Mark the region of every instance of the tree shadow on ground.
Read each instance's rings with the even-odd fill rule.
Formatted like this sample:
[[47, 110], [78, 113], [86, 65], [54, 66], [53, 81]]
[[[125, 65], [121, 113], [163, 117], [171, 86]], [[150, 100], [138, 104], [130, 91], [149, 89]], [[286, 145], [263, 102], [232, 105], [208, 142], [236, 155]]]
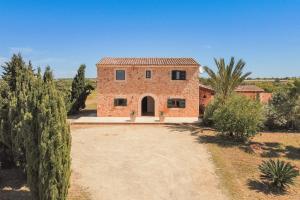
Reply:
[[254, 180], [256, 179], [252, 180], [248, 179], [248, 180], [247, 184], [249, 189], [252, 190], [253, 190], [259, 193], [263, 193], [267, 195], [269, 194], [276, 195], [282, 195], [286, 194], [286, 191], [272, 189], [268, 183], [259, 181], [260, 180]]
[[23, 172], [19, 169], [14, 168], [12, 169], [1, 169], [0, 172], [0, 194], [1, 200], [27, 200], [31, 199], [30, 191], [29, 190], [26, 186], [26, 178]]
[[168, 124], [170, 125], [166, 125], [164, 126], [171, 130], [171, 132], [190, 132], [190, 134], [194, 136], [200, 134], [198, 133], [202, 133], [204, 130], [208, 130], [211, 128], [205, 128], [200, 126], [196, 124]]
[[243, 146], [243, 143], [238, 141], [230, 140], [228, 138], [220, 136], [221, 135], [201, 135], [197, 137], [196, 140], [198, 143], [211, 144], [217, 144], [218, 146], [225, 147], [231, 147], [236, 146], [240, 147]]
[[89, 109], [83, 109], [85, 110], [81, 110], [78, 114], [68, 115], [68, 119], [77, 119], [81, 117], [96, 117], [97, 115], [97, 111], [92, 109], [91, 110]]
[[197, 136], [195, 141], [199, 143], [210, 144], [216, 144], [222, 147], [237, 147], [244, 151], [248, 153], [255, 153], [259, 154], [262, 158], [274, 158], [285, 157], [289, 159], [300, 159], [300, 147], [295, 147], [290, 145], [286, 146], [281, 143], [275, 142], [253, 142], [255, 141], [242, 142], [234, 140], [231, 138], [227, 137], [217, 134], [210, 134], [212, 135], [203, 134], [204, 131], [213, 130], [213, 129], [205, 127], [195, 124], [174, 124], [170, 125], [164, 125], [173, 132], [177, 132], [181, 133], [189, 132], [193, 136]]
[[169, 124], [164, 126], [171, 130], [171, 132], [188, 132], [193, 136], [197, 136], [199, 134], [203, 133], [203, 131], [211, 130], [215, 130], [214, 129], [207, 127], [200, 126], [199, 124]]
[[290, 146], [286, 146], [285, 151], [286, 149], [286, 154], [285, 154], [287, 158], [294, 159], [300, 159], [300, 146], [299, 148], [289, 145]]
[[201, 135], [200, 133], [196, 139], [196, 141], [200, 143], [211, 144], [215, 144], [222, 147], [237, 147], [244, 151], [248, 153], [255, 153], [260, 155], [261, 157], [266, 158], [274, 158], [285, 157], [289, 159], [300, 159], [300, 148], [289, 145], [290, 146], [286, 146], [281, 143], [275, 142], [259, 142], [249, 141], [245, 143], [233, 140], [232, 138], [225, 137], [217, 134], [213, 135]]

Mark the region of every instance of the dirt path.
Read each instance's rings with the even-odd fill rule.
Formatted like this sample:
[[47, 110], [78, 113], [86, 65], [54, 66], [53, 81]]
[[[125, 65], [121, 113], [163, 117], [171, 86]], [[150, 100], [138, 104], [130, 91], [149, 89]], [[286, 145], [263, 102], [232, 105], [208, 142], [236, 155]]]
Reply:
[[173, 126], [160, 126], [140, 125], [136, 126], [124, 125], [125, 126], [118, 125], [116, 126], [105, 126], [90, 128], [78, 128], [72, 130], [72, 171], [77, 175], [79, 184], [88, 189], [93, 199], [102, 200], [189, 200], [216, 200], [227, 199], [218, 186], [218, 179], [214, 171], [214, 167], [204, 146], [196, 141], [194, 136], [191, 135], [191, 131], [181, 127]]

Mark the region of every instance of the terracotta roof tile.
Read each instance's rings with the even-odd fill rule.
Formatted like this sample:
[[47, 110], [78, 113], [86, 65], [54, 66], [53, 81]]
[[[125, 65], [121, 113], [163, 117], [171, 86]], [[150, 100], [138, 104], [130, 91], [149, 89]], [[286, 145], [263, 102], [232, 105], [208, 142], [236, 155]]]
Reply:
[[200, 66], [199, 63], [192, 58], [120, 58], [104, 57], [106, 58], [102, 58], [97, 64], [98, 65], [178, 65], [185, 65], [192, 66], [190, 65], [196, 66]]
[[[259, 87], [255, 85], [242, 85], [238, 86], [235, 90], [237, 92], [264, 92], [264, 90]], [[204, 88], [209, 90], [213, 90], [214, 89], [209, 86], [201, 84], [199, 84], [199, 87]]]
[[199, 84], [199, 87], [209, 90], [214, 91], [214, 89], [210, 86], [205, 85], [201, 84]]
[[261, 88], [255, 85], [242, 85], [238, 86], [235, 90], [237, 92], [248, 92], [246, 91], [251, 92], [263, 92], [265, 91]]

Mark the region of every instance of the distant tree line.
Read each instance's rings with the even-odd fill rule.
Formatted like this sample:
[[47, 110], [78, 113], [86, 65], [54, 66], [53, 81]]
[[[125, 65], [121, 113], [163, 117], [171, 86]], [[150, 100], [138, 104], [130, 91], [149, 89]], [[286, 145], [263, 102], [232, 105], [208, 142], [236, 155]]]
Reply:
[[[245, 85], [255, 85], [265, 90], [265, 92], [269, 92], [272, 93], [277, 92], [281, 90], [288, 90], [293, 87], [293, 82], [296, 81], [300, 81], [300, 78], [289, 77], [287, 78], [273, 78], [275, 79], [269, 78], [249, 78], [245, 79], [245, 81], [240, 84]], [[209, 82], [210, 78], [208, 78], [200, 77], [199, 79], [200, 83], [206, 85], [210, 85]]]
[[6, 167], [10, 164], [21, 168], [26, 174], [28, 184], [30, 188], [32, 199], [40, 200], [45, 199], [67, 199], [68, 190], [71, 171], [70, 172], [71, 157], [70, 159], [71, 139], [70, 130], [67, 121], [67, 115], [65, 103], [55, 86], [51, 69], [48, 66], [42, 75], [41, 69], [34, 70], [31, 63], [26, 64], [20, 55], [13, 55], [10, 61], [6, 63], [2, 67], [3, 71], [0, 89], [0, 156], [2, 167]]

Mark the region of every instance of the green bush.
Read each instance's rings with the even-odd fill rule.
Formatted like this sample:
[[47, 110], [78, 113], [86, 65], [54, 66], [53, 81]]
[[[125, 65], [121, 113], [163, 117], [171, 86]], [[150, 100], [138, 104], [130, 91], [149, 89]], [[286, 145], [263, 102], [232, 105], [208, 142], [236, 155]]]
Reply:
[[299, 171], [295, 169], [295, 167], [290, 164], [283, 161], [279, 161], [279, 160], [275, 161], [271, 159], [268, 161], [263, 161], [261, 165], [259, 165], [259, 169], [261, 173], [261, 179], [270, 183], [272, 187], [278, 190], [282, 191], [286, 189], [290, 185], [294, 183], [294, 179], [299, 175]]
[[266, 123], [266, 127], [267, 127], [271, 130], [287, 130], [285, 129], [292, 130], [300, 130], [300, 81], [294, 81], [292, 86], [285, 90], [281, 90], [273, 94], [272, 100], [269, 103], [267, 107], [266, 117], [267, 117]]
[[238, 95], [232, 95], [226, 102], [222, 104], [214, 111], [212, 119], [213, 119], [216, 130], [222, 135], [231, 137], [237, 140], [246, 140], [251, 137], [255, 135], [260, 129], [264, 119], [263, 110], [262, 105], [257, 101], [250, 100], [246, 97]]
[[216, 109], [221, 105], [221, 101], [220, 98], [216, 97], [217, 98], [213, 98], [215, 99], [209, 103], [205, 109], [203, 117], [203, 125], [206, 126], [213, 126], [214, 122], [213, 124], [213, 114]]

